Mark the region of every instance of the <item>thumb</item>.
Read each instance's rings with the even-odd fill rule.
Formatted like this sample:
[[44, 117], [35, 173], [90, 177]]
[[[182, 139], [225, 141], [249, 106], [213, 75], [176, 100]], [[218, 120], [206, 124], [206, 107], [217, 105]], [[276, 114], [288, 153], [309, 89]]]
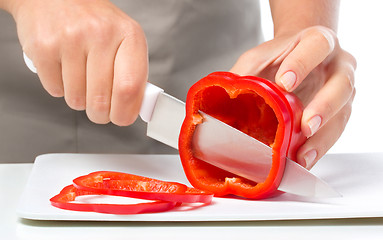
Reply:
[[[251, 75], [258, 76], [265, 75], [271, 75], [266, 73], [265, 73], [275, 67], [278, 67], [282, 61], [294, 48], [296, 44], [296, 41], [286, 44], [286, 39], [274, 39], [269, 41], [255, 47], [247, 51], [241, 55], [230, 71], [237, 74], [242, 75]], [[278, 70], [275, 68], [275, 72]], [[275, 74], [272, 75], [273, 78]]]

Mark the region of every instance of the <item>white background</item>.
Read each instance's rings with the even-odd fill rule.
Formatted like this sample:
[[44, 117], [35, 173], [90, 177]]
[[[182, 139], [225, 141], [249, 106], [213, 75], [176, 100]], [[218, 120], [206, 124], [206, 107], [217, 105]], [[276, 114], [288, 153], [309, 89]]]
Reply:
[[[383, 2], [370, 0], [365, 1], [351, 0], [341, 1], [338, 31], [338, 36], [341, 47], [355, 56], [357, 60], [358, 64], [357, 70], [355, 75], [356, 95], [354, 102], [352, 115], [342, 136], [329, 152], [331, 153], [364, 152], [382, 152], [383, 124], [383, 112], [382, 108], [383, 96], [383, 63], [382, 59], [383, 53]], [[273, 30], [268, 1], [261, 1], [263, 27], [266, 40], [273, 38]]]

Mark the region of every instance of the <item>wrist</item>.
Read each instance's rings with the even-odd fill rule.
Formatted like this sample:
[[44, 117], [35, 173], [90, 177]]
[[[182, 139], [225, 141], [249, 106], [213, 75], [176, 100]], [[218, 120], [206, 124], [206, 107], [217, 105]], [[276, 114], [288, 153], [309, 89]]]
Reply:
[[307, 30], [311, 28], [315, 28], [319, 29], [324, 28], [329, 29], [333, 30], [332, 29], [327, 27], [328, 26], [312, 24], [308, 24], [306, 25], [302, 25], [299, 27], [297, 26], [293, 28], [287, 28], [289, 27], [279, 29], [275, 29], [274, 34], [274, 38], [286, 38], [290, 37], [295, 36], [299, 33], [305, 30]]
[[291, 0], [287, 1], [283, 0], [270, 0], [270, 5], [274, 26], [274, 35], [279, 37], [285, 35], [292, 35], [310, 27], [317, 26], [321, 26], [329, 28], [336, 32], [337, 31], [337, 27], [339, 8], [339, 0], [325, 0], [321, 1], [303, 0]]

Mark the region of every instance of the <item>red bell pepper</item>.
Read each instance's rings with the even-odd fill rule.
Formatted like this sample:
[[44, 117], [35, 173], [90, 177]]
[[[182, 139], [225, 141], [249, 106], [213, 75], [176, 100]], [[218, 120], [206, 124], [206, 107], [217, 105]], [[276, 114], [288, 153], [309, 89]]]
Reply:
[[106, 171], [100, 171], [98, 172], [94, 172], [84, 176], [81, 176], [73, 180], [73, 183], [76, 188], [86, 191], [90, 191], [96, 194], [101, 194], [130, 197], [143, 199], [156, 200], [185, 203], [194, 203], [198, 202], [203, 203], [210, 203], [212, 200], [213, 194], [211, 193], [187, 187], [186, 185], [180, 183], [163, 181], [146, 177], [126, 173]]
[[78, 189], [72, 185], [68, 185], [59, 194], [55, 196], [50, 199], [52, 205], [59, 208], [67, 210], [94, 212], [114, 214], [129, 214], [150, 213], [166, 211], [172, 209], [178, 204], [174, 202], [160, 201], [156, 201], [144, 203], [130, 204], [98, 204], [78, 203], [74, 202], [77, 196], [88, 195], [95, 195], [95, 193]]
[[[198, 81], [189, 90], [186, 101], [186, 117], [182, 125], [179, 140], [179, 151], [183, 167], [186, 175], [191, 184], [196, 188], [212, 192], [217, 196], [232, 194], [248, 198], [260, 199], [268, 197], [276, 193], [282, 178], [285, 166], [285, 156], [296, 161], [296, 152], [306, 139], [301, 131], [300, 125], [303, 106], [296, 96], [283, 90], [275, 84], [267, 80], [252, 76], [241, 76], [227, 72], [215, 72]], [[199, 111], [206, 113], [226, 123], [272, 147], [272, 165], [267, 180], [257, 183], [225, 171], [194, 157], [192, 146], [193, 133], [197, 125], [203, 121]]]

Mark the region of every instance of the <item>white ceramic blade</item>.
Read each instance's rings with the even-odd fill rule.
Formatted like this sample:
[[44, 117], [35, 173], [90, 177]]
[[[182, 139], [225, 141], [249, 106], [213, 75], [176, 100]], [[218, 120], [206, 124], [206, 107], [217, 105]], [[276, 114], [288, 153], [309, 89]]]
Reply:
[[342, 195], [336, 191], [330, 186], [325, 182], [316, 176], [312, 174], [306, 169], [300, 165], [289, 159], [287, 159], [284, 174], [281, 182], [278, 189], [282, 191], [292, 193], [298, 195], [309, 197], [325, 198], [328, 197], [341, 197]]
[[196, 157], [227, 171], [246, 178], [256, 182], [261, 182], [265, 181], [271, 168], [272, 160], [272, 149], [261, 142], [226, 124], [204, 113], [200, 112], [203, 115], [204, 121], [197, 126], [193, 138], [193, 150]]
[[[270, 147], [240, 131], [206, 114], [202, 113], [204, 119], [203, 123], [199, 124], [195, 131], [193, 142], [193, 150], [196, 157], [222, 169], [256, 182], [263, 182], [268, 175], [271, 168], [272, 160], [272, 151]], [[341, 196], [326, 183], [290, 159], [286, 159], [286, 166], [281, 184], [278, 189], [282, 191], [298, 195], [312, 197], [334, 197]]]

